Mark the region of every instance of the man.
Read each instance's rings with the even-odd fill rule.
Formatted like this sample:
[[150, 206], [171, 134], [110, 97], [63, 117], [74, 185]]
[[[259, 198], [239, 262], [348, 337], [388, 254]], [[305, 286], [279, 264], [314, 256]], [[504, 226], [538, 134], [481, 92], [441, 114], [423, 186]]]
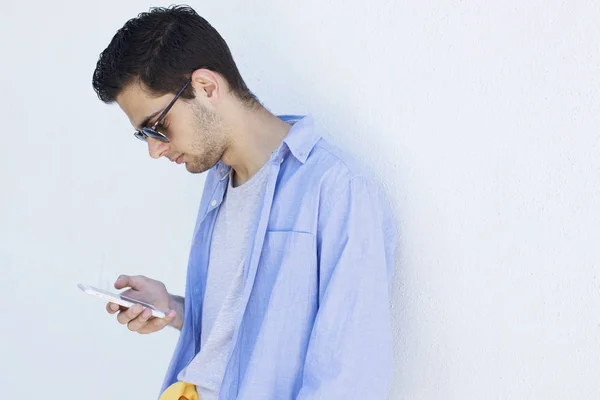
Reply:
[[184, 298], [169, 294], [163, 283], [141, 276], [122, 276], [114, 283], [117, 289], [129, 288], [127, 294], [153, 304], [167, 313], [166, 319], [154, 318], [139, 306], [121, 310], [114, 304], [106, 305], [110, 314], [119, 311], [117, 321], [140, 333], [153, 333], [169, 325], [182, 331], [164, 381], [163, 390], [180, 381], [194, 385], [201, 399], [387, 399], [392, 373], [392, 348], [389, 287], [394, 263], [395, 230], [390, 212], [378, 187], [353, 160], [320, 137], [311, 117], [274, 116], [259, 103], [242, 79], [225, 41], [215, 29], [191, 8], [177, 7], [155, 8], [127, 22], [101, 54], [92, 81], [99, 98], [106, 103], [117, 102], [136, 129], [135, 136], [146, 142], [152, 158], [166, 157], [194, 173], [208, 172], [193, 235]]

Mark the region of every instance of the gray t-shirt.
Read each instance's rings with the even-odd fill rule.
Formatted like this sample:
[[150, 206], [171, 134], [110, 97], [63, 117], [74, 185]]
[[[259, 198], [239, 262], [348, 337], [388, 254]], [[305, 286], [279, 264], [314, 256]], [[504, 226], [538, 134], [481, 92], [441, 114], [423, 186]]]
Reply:
[[240, 311], [245, 259], [250, 238], [255, 228], [252, 224], [258, 211], [268, 176], [268, 166], [264, 165], [248, 182], [233, 188], [231, 176], [224, 200], [219, 209], [212, 238], [206, 287], [202, 315], [201, 349], [186, 369], [179, 374], [178, 379], [187, 382], [195, 384], [201, 400], [217, 400], [227, 363], [236, 322]]

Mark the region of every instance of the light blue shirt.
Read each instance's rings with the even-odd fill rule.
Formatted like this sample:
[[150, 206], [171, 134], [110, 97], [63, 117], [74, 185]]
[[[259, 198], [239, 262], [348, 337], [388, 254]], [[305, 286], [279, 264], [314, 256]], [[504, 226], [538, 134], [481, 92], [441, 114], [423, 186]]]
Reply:
[[[244, 272], [241, 315], [237, 321], [219, 400], [387, 399], [391, 383], [393, 361], [390, 300], [391, 284], [395, 257], [396, 231], [390, 210], [379, 187], [356, 162], [320, 136], [311, 117], [281, 116], [283, 120], [293, 125], [280, 147], [272, 153], [264, 196], [253, 224], [256, 234], [250, 241]], [[210, 244], [217, 213], [227, 187], [230, 167], [220, 162], [208, 172], [193, 237], [186, 279], [184, 324], [161, 391], [176, 381], [178, 373], [188, 365], [200, 349], [202, 310], [208, 266]]]

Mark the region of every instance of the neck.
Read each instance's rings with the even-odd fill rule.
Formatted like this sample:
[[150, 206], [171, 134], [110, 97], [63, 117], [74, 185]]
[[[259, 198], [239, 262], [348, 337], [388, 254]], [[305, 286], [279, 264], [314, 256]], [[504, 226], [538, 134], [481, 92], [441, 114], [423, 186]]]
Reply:
[[290, 130], [290, 125], [284, 122], [264, 108], [249, 109], [240, 105], [236, 105], [236, 109], [232, 109], [226, 121], [230, 135], [228, 145], [221, 160], [226, 164], [232, 167], [233, 186], [238, 186], [246, 182], [260, 170], [270, 158], [273, 151], [277, 149]]

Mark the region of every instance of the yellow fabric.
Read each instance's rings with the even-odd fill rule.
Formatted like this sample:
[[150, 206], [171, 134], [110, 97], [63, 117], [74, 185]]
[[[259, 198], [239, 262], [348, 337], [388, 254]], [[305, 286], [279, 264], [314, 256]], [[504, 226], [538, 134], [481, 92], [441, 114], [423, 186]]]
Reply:
[[183, 382], [176, 382], [170, 386], [164, 391], [159, 400], [199, 400], [195, 385], [189, 383]]

